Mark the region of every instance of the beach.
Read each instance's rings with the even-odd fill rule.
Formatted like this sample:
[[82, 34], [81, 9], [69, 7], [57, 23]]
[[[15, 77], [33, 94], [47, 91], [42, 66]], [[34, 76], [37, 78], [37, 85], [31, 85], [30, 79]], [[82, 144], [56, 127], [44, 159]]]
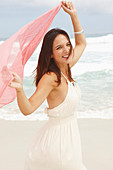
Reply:
[[[79, 60], [71, 70], [72, 76], [75, 81], [79, 86], [81, 90], [81, 99], [77, 111], [78, 125], [81, 138], [81, 143], [83, 159], [83, 163], [88, 170], [113, 170], [113, 36], [112, 25], [107, 22], [113, 19], [111, 8], [109, 8], [109, 3], [107, 3], [105, 9], [105, 2], [99, 7], [99, 1], [95, 3], [92, 1], [89, 2], [85, 1], [74, 4], [76, 5], [79, 16], [86, 38], [87, 45], [82, 55]], [[1, 57], [1, 63], [6, 63], [8, 69], [15, 72], [18, 68], [22, 69], [21, 65], [23, 64], [24, 69], [22, 75], [24, 72], [23, 81], [23, 89], [28, 99], [32, 96], [36, 89], [36, 87], [33, 83], [34, 79], [32, 75], [33, 71], [36, 70], [42, 44], [42, 40], [33, 53], [36, 43], [35, 38], [37, 33], [38, 27], [35, 29], [32, 21], [45, 12], [50, 9], [49, 3], [52, 8], [54, 0], [50, 2], [46, 1], [42, 2], [42, 1], [27, 2], [22, 3], [19, 1], [13, 5], [13, 1], [9, 3], [4, 1], [1, 5], [1, 27], [0, 44], [4, 43], [5, 39], [9, 42], [9, 37], [16, 33], [21, 27], [23, 31], [15, 40], [13, 44], [10, 43], [6, 51], [4, 47], [3, 54]], [[7, 99], [6, 105], [0, 108], [0, 170], [24, 170], [24, 165], [26, 154], [34, 136], [48, 120], [46, 120], [45, 108], [49, 107], [46, 99], [34, 113], [28, 116], [21, 114], [17, 104], [17, 100], [15, 97], [14, 101]], [[50, 28], [58, 27], [65, 28], [64, 30], [67, 30], [73, 47], [76, 47], [75, 36], [72, 29], [72, 23], [70, 24], [66, 18], [66, 23], [63, 15], [59, 13], [58, 18], [56, 18]], [[16, 55], [20, 55], [20, 66], [13, 70], [13, 64]], [[3, 75], [1, 73], [1, 80], [5, 80]], [[1, 96], [0, 105], [4, 103]], [[37, 43], [40, 36], [36, 36]], [[30, 25], [29, 30], [27, 26], [28, 22]], [[34, 29], [34, 35], [30, 32]], [[42, 29], [39, 35], [45, 30]], [[1, 89], [4, 89], [1, 82]], [[22, 50], [22, 55], [18, 52]], [[25, 27], [27, 30], [25, 33], [24, 29]], [[6, 98], [9, 97], [7, 92]], [[45, 19], [44, 23], [48, 21]], [[42, 24], [44, 29], [46, 27]], [[27, 49], [29, 45], [30, 50]], [[7, 62], [5, 62], [7, 55]], [[40, 22], [42, 19], [40, 16]], [[27, 62], [25, 65], [25, 59]], [[4, 7], [6, 7], [6, 12]], [[1, 72], [3, 67], [1, 67]], [[22, 40], [23, 35], [24, 39]]]
[[[87, 170], [113, 170], [113, 119], [93, 119], [81, 118], [79, 119], [78, 120], [78, 125], [80, 133], [81, 139], [82, 150], [83, 158], [83, 162], [87, 168]], [[47, 120], [43, 121], [35, 120], [37, 121], [28, 121], [22, 120], [18, 121], [4, 120], [0, 119], [0, 170], [24, 170], [24, 166], [25, 156], [27, 152], [27, 150], [31, 142], [33, 137], [41, 127], [45, 124]]]

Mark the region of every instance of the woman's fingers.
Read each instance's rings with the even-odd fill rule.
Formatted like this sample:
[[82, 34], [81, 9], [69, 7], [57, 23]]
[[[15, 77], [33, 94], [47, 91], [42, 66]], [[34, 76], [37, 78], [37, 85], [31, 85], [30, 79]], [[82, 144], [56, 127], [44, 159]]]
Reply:
[[8, 86], [12, 88], [18, 89], [16, 90], [22, 89], [22, 85], [18, 83], [12, 82], [8, 85]]
[[62, 1], [62, 6], [63, 10], [69, 14], [73, 13], [75, 10], [75, 8], [72, 2], [68, 1], [70, 2], [64, 1]]
[[17, 74], [11, 71], [9, 72], [11, 73], [15, 76], [17, 76]]
[[18, 74], [11, 71], [9, 72], [13, 74], [11, 75], [13, 75], [15, 79], [21, 79]]
[[21, 79], [18, 74], [11, 71], [9, 72], [13, 75], [14, 79], [9, 83], [8, 87], [15, 88], [17, 90], [19, 90], [23, 88], [23, 84]]
[[10, 82], [14, 82], [22, 84], [22, 80], [18, 74], [11, 71], [9, 72], [13, 75], [14, 79]]
[[69, 10], [66, 5], [63, 4], [62, 7], [65, 12], [69, 12]]
[[76, 11], [76, 10], [73, 3], [70, 1], [62, 1], [62, 7], [64, 10], [66, 12], [70, 14]]

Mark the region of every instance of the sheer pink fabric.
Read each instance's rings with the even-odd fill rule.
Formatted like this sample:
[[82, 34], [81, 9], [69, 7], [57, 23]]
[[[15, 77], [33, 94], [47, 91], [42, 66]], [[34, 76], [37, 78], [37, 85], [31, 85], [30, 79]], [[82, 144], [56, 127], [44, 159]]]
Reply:
[[13, 88], [8, 87], [8, 85], [13, 79], [13, 75], [8, 71], [11, 71], [17, 73], [21, 78], [23, 81], [23, 75], [24, 67], [27, 61], [31, 56], [37, 47], [44, 36], [46, 32], [49, 28], [54, 18], [59, 11], [61, 7], [61, 3], [55, 7], [41, 16], [39, 17], [35, 20], [28, 24], [23, 27], [16, 33], [2, 44], [0, 46], [0, 108], [7, 104], [13, 102], [16, 97], [16, 90]]

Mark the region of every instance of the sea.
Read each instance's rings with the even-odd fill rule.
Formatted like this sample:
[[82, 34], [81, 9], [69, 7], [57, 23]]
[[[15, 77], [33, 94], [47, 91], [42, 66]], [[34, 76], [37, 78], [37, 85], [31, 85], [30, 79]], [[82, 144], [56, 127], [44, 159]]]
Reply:
[[[92, 118], [109, 119], [113, 119], [113, 34], [108, 34], [106, 35], [94, 36], [86, 37], [87, 45], [85, 50], [77, 64], [72, 68], [72, 77], [76, 80], [79, 85], [81, 89], [82, 94], [80, 103], [77, 108], [76, 112], [77, 116], [77, 118]], [[0, 119], [9, 120], [27, 120], [31, 121], [38, 120], [47, 120], [48, 116], [44, 112], [45, 107], [49, 107], [48, 106], [46, 99], [39, 108], [34, 112], [31, 115], [25, 116], [20, 112], [17, 102], [17, 97], [12, 103], [8, 104], [0, 109]], [[36, 89], [35, 85], [33, 83], [33, 79], [34, 81], [32, 74], [34, 69], [36, 68], [39, 54], [41, 47], [42, 42], [41, 42], [31, 57], [28, 61], [25, 66], [24, 73], [23, 85], [24, 91], [28, 99], [29, 98], [30, 98], [35, 91]], [[71, 37], [71, 41], [74, 46], [74, 39], [72, 38]], [[1, 39], [0, 44], [4, 42]]]

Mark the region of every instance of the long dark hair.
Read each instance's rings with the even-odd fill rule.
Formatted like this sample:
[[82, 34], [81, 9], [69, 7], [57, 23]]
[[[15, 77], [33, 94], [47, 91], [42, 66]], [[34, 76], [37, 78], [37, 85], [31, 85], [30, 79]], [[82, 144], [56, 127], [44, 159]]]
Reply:
[[[61, 73], [59, 68], [56, 64], [53, 57], [52, 59], [51, 56], [53, 53], [53, 42], [57, 35], [58, 36], [60, 34], [65, 35], [67, 38], [70, 44], [71, 44], [70, 53], [71, 54], [72, 49], [72, 45], [69, 37], [67, 33], [63, 30], [58, 28], [53, 28], [55, 29], [52, 29], [45, 34], [42, 45], [41, 50], [39, 56], [39, 58], [38, 63], [36, 68], [33, 72], [33, 75], [36, 70], [36, 74], [34, 78], [35, 86], [37, 87], [38, 84], [42, 76], [46, 73], [54, 72], [57, 76], [57, 82], [59, 86], [61, 82]], [[71, 71], [68, 63], [68, 77], [70, 81], [74, 81], [73, 80], [71, 76]]]

